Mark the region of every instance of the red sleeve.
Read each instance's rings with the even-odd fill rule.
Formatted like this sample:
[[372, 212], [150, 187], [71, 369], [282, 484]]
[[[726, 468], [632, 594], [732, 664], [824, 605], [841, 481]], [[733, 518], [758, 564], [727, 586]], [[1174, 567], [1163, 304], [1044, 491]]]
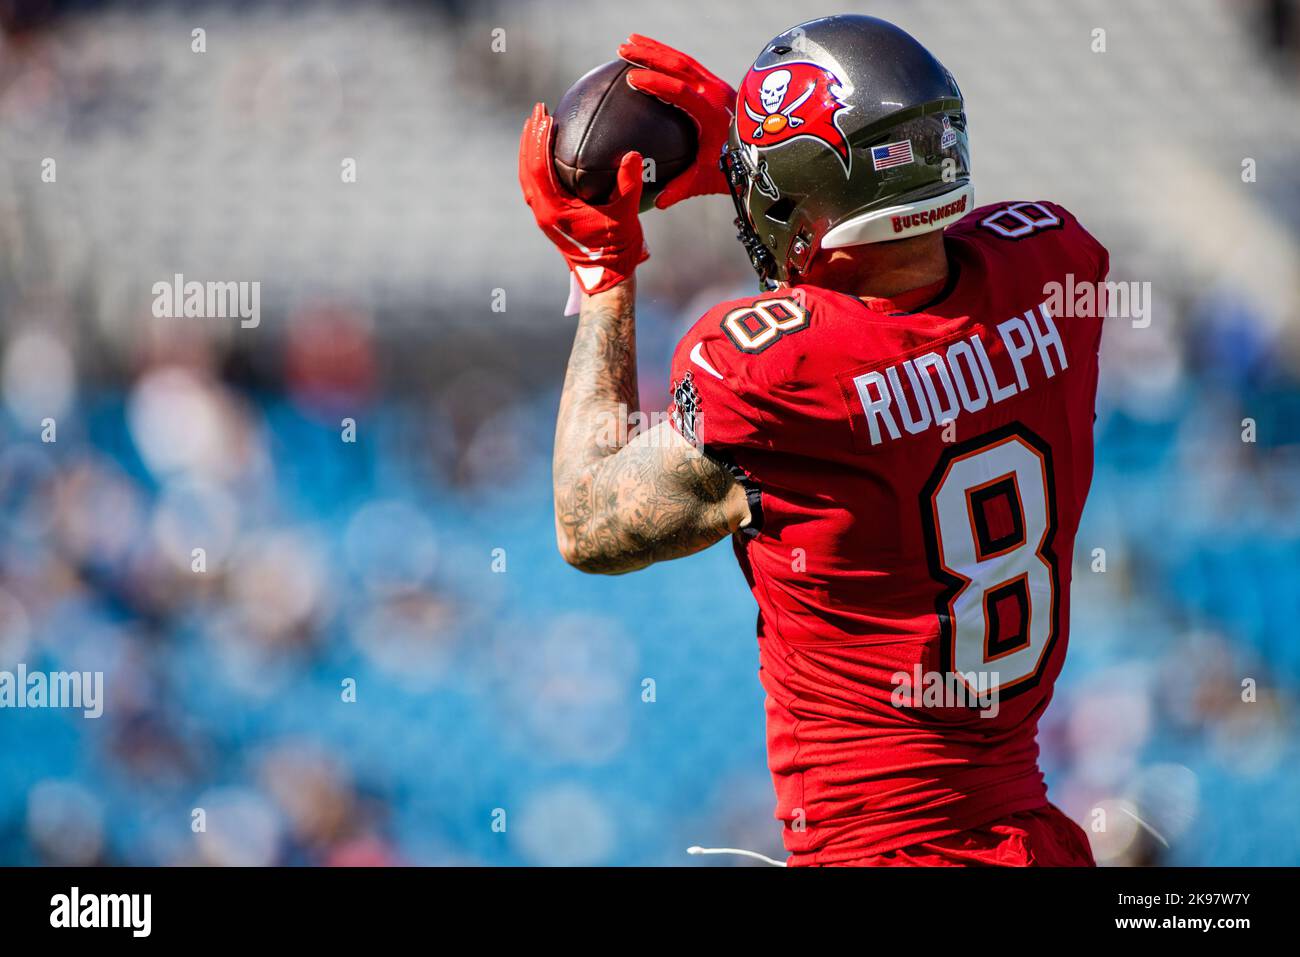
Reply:
[[[726, 302], [707, 312], [678, 344], [672, 361], [670, 418], [677, 431], [703, 451], [728, 456], [733, 449], [769, 449], [776, 446], [778, 439], [773, 430], [774, 424], [787, 418], [779, 412], [772, 384], [779, 358], [771, 348], [784, 332], [768, 333], [780, 321], [791, 322], [781, 307], [762, 307], [760, 303], [774, 303], [775, 298]], [[744, 338], [753, 330], [753, 338]]]
[[1098, 282], [1106, 280], [1109, 270], [1109, 252], [1078, 220], [1071, 212], [1058, 204], [1044, 201], [1038, 204], [1048, 209], [1061, 218], [1062, 224], [1059, 239], [1062, 254], [1072, 261], [1079, 263], [1080, 274], [1093, 278]]
[[751, 519], [741, 535], [748, 538], [760, 534], [764, 524], [764, 503], [761, 482], [751, 471], [754, 451], [773, 449], [781, 442], [774, 425], [789, 420], [778, 413], [770, 381], [772, 359], [759, 353], [746, 353], [729, 337], [725, 323], [734, 313], [733, 322], [742, 317], [746, 304], [725, 303], [707, 312], [678, 344], [671, 365], [669, 417], [674, 429], [703, 453], [726, 467], [746, 491]]
[[761, 413], [747, 400], [743, 390], [737, 391], [738, 382], [728, 383], [718, 370], [721, 358], [716, 347], [711, 351], [703, 340], [689, 336], [677, 347], [672, 365], [670, 419], [675, 429], [699, 449], [721, 451], [739, 447], [753, 447], [765, 443]]

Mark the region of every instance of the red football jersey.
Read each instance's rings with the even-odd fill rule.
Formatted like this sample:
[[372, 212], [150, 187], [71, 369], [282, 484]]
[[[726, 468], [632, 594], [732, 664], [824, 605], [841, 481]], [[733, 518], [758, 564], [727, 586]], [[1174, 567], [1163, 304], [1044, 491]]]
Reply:
[[755, 527], [734, 538], [736, 552], [759, 607], [760, 676], [766, 692], [768, 750], [785, 840], [793, 864], [842, 862], [932, 840], [1047, 803], [1035, 736], [1067, 648], [1072, 548], [1093, 469], [1093, 429], [1102, 307], [1078, 292], [1105, 280], [1109, 254], [1067, 211], [1053, 204], [1024, 202], [978, 208], [944, 234], [953, 274], [944, 286], [892, 300], [867, 300], [808, 285], [721, 304], [707, 313], [681, 341], [674, 356], [672, 422], [685, 437], [735, 469], [749, 487]]

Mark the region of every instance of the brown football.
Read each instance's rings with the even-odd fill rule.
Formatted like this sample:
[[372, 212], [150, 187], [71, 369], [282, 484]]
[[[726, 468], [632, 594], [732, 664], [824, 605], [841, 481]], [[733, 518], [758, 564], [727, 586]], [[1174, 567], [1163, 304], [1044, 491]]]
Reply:
[[597, 204], [606, 202], [613, 188], [618, 164], [624, 154], [633, 150], [654, 162], [645, 175], [654, 177], [644, 182], [641, 207], [644, 212], [667, 183], [690, 166], [696, 154], [698, 142], [695, 124], [685, 112], [630, 87], [625, 78], [632, 65], [620, 59], [597, 67], [579, 79], [563, 96], [555, 111], [554, 164], [559, 184], [584, 200]]

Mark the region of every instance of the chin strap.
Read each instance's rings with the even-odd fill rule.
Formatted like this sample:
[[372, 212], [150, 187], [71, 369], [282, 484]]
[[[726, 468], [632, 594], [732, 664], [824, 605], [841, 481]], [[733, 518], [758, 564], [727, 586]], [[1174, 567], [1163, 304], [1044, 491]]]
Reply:
[[687, 853], [692, 856], [725, 854], [745, 857], [763, 862], [771, 866], [780, 867], [786, 867], [785, 862], [779, 861], [754, 851], [744, 849], [728, 848], [707, 848], [696, 845], [687, 848]]
[[737, 228], [737, 238], [745, 248], [752, 266], [758, 275], [763, 288], [769, 290], [776, 288], [777, 265], [774, 257], [750, 222], [744, 199], [749, 183], [749, 173], [740, 149], [727, 146], [723, 149], [719, 163], [725, 178], [737, 215], [734, 222]]

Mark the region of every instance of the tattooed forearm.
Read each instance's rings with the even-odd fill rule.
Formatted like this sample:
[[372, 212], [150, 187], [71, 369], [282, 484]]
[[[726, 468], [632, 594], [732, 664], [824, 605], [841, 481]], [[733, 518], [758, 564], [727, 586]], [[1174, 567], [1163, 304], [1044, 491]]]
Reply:
[[609, 424], [626, 415], [637, 403], [636, 349], [634, 317], [635, 281], [631, 279], [604, 293], [584, 297], [575, 338], [568, 365], [558, 415], [553, 475], [557, 488], [578, 470], [618, 450], [616, 444], [608, 440]]
[[584, 571], [613, 574], [636, 570], [654, 562], [690, 554], [718, 541], [743, 525], [749, 518], [743, 491], [724, 468], [698, 452], [665, 423], [620, 446], [611, 437], [622, 433], [614, 424], [625, 421], [637, 398], [634, 317], [634, 289], [631, 282], [584, 301], [560, 404], [553, 467], [557, 539], [565, 560]]

